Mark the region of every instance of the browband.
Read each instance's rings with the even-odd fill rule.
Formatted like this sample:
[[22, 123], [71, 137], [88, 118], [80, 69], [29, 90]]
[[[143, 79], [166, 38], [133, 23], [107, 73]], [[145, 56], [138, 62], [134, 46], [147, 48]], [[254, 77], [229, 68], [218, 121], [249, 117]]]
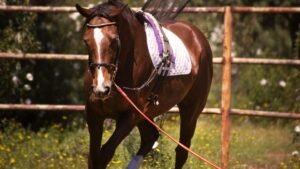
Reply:
[[99, 28], [112, 25], [116, 25], [118, 23], [114, 22], [107, 22], [109, 23], [95, 24], [96, 25], [87, 23], [86, 26], [92, 28]]

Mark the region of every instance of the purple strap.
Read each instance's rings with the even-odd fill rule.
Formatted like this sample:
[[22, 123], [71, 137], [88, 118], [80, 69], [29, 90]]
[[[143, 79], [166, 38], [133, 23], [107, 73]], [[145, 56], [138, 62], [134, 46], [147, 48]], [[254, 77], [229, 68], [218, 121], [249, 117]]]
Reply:
[[[150, 25], [154, 32], [155, 37], [158, 47], [159, 53], [159, 55], [162, 59], [164, 51], [163, 47], [163, 43], [159, 33], [159, 29], [156, 25], [154, 21], [150, 16], [146, 15], [148, 22]], [[170, 46], [169, 52], [171, 61], [173, 64], [174, 67], [175, 65], [175, 57], [172, 49]], [[163, 31], [162, 28], [161, 31]]]
[[149, 18], [146, 14], [147, 20], [148, 20], [150, 25], [152, 28], [153, 29], [157, 44], [158, 44], [159, 56], [162, 57], [163, 57], [163, 43], [160, 37], [158, 28], [156, 27], [154, 22], [150, 16]]

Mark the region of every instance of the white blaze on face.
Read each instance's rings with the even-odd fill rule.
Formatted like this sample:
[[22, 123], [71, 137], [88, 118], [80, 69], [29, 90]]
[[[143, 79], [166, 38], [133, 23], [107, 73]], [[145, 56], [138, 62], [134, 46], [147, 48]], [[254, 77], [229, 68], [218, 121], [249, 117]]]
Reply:
[[100, 69], [98, 71], [97, 81], [97, 85], [95, 89], [96, 91], [105, 92], [106, 90], [105, 85], [105, 81], [102, 68], [104, 67], [100, 67]]
[[[104, 36], [101, 29], [99, 28], [94, 28], [93, 35], [96, 46], [97, 53], [96, 53], [98, 60], [97, 58], [97, 63], [102, 63], [101, 56], [100, 58], [101, 50], [101, 41], [103, 40]], [[97, 85], [95, 89], [95, 91], [105, 92], [106, 91], [104, 83], [105, 83], [105, 81], [103, 73], [103, 67], [100, 67], [97, 72]]]
[[94, 38], [96, 46], [97, 52], [98, 63], [101, 63], [100, 53], [101, 49], [101, 42], [104, 37], [104, 36], [101, 29], [99, 28], [94, 28], [94, 33], [93, 31], [94, 35]]

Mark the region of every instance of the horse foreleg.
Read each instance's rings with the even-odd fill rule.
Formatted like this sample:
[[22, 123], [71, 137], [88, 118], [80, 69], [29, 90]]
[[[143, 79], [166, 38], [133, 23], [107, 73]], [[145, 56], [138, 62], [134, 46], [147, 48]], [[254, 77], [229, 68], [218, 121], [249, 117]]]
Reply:
[[90, 138], [89, 153], [88, 165], [88, 169], [98, 169], [99, 164], [101, 143], [102, 138], [103, 126], [103, 119], [102, 119], [96, 115], [91, 113], [92, 112], [87, 111], [87, 121]]
[[143, 159], [150, 150], [151, 150], [154, 143], [158, 138], [159, 136], [157, 129], [148, 122], [146, 121], [142, 121], [138, 126], [141, 138], [141, 145], [139, 150], [136, 155], [131, 161], [127, 167], [127, 169], [135, 169], [139, 168], [142, 163]]
[[133, 115], [129, 113], [127, 114], [125, 116], [125, 114], [116, 121], [116, 128], [114, 132], [110, 138], [108, 140], [102, 147], [100, 152], [101, 156], [100, 163], [101, 168], [106, 168], [107, 165], [111, 160], [114, 154], [117, 147], [121, 142], [131, 131], [135, 125]]

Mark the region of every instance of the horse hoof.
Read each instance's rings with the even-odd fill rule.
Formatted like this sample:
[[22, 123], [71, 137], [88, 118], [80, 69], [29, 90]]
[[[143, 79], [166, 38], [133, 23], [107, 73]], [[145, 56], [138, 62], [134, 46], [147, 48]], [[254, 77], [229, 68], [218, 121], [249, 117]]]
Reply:
[[143, 156], [139, 155], [136, 155], [136, 157], [135, 155], [129, 164], [126, 169], [138, 169], [141, 165], [143, 161]]

